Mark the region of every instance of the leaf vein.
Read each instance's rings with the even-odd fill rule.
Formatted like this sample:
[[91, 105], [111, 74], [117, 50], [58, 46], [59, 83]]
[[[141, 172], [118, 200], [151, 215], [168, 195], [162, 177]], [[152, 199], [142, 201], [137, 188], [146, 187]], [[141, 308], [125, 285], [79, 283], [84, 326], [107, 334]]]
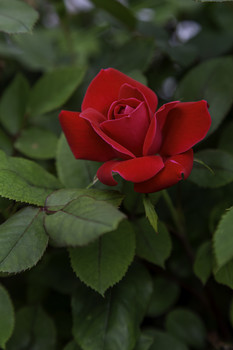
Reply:
[[4, 258], [0, 260], [0, 265], [2, 264], [11, 253], [15, 247], [16, 247], [20, 240], [25, 234], [31, 226], [32, 225], [34, 220], [36, 219], [40, 212], [40, 211], [39, 209], [36, 215], [35, 215], [29, 224], [26, 228], [18, 238], [11, 248], [7, 253]]
[[77, 218], [81, 220], [94, 223], [99, 224], [101, 224], [112, 229], [112, 226], [111, 225], [104, 222], [98, 220], [90, 219], [83, 217], [80, 216], [76, 214], [73, 214], [64, 210], [61, 210], [59, 211], [69, 215]]
[[21, 24], [26, 30], [30, 31], [30, 27], [28, 27], [24, 24], [26, 23], [24, 23], [19, 19], [13, 17], [6, 14], [1, 14], [0, 17], [6, 17], [12, 20]]

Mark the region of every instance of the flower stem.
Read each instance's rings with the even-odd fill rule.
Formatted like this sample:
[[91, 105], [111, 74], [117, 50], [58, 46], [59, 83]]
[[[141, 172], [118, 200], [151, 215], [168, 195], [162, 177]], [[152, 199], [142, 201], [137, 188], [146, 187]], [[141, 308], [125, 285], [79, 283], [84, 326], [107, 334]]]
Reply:
[[164, 199], [171, 214], [175, 227], [175, 231], [176, 235], [180, 240], [185, 250], [187, 255], [189, 258], [191, 263], [195, 262], [194, 261], [194, 256], [191, 245], [190, 244], [187, 238], [186, 231], [183, 222], [182, 218], [177, 210], [174, 206], [170, 197], [167, 191], [163, 189], [162, 194]]
[[175, 207], [174, 206], [170, 197], [167, 191], [165, 190], [163, 190], [162, 193], [163, 197], [170, 212], [174, 223], [175, 225], [175, 227], [179, 234], [183, 235], [185, 234], [185, 230], [179, 214]]
[[86, 188], [87, 189], [89, 189], [93, 186], [99, 181], [96, 175], [93, 180]]

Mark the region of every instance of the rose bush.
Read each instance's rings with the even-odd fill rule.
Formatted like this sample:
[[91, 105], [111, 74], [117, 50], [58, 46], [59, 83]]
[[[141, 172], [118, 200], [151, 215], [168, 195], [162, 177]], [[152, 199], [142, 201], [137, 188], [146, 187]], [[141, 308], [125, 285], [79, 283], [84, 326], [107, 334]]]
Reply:
[[192, 169], [193, 163], [193, 152], [192, 147], [206, 136], [210, 126], [211, 120], [208, 110], [207, 102], [203, 100], [196, 102], [183, 102], [175, 101], [164, 105], [156, 111], [158, 100], [156, 95], [152, 90], [115, 69], [110, 68], [100, 71], [90, 84], [85, 95], [82, 105], [81, 112], [62, 111], [59, 116], [61, 125], [75, 158], [105, 162], [98, 170], [97, 176], [102, 183], [111, 186], [118, 184], [113, 177], [113, 173], [117, 173], [126, 180], [133, 182], [135, 191], [144, 193], [155, 192], [171, 186], [188, 177]]

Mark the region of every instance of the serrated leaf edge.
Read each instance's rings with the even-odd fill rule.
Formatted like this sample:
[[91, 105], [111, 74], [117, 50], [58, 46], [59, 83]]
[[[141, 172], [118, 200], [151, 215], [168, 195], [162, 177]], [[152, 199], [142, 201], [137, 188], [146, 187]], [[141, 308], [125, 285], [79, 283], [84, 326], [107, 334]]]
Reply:
[[[219, 227], [224, 219], [228, 214], [228, 213], [232, 208], [233, 210], [233, 206], [225, 210], [226, 211], [221, 217], [219, 221], [215, 231], [213, 235], [213, 246], [212, 244], [213, 250], [213, 254], [215, 259], [216, 265], [214, 269], [214, 272], [215, 274], [223, 267], [228, 263], [231, 261], [231, 259], [223, 264], [219, 264], [219, 263], [216, 251], [217, 251], [216, 242], [215, 235], [216, 237], [217, 232], [219, 229]], [[233, 253], [232, 255], [232, 259], [233, 259]]]
[[37, 11], [31, 6], [30, 6], [26, 3], [25, 3], [30, 9], [34, 11], [34, 13], [35, 17], [34, 22], [31, 27], [32, 28], [27, 27], [24, 23], [19, 20], [15, 21], [21, 24], [25, 27], [27, 31], [20, 30], [16, 31], [14, 31], [0, 30], [0, 32], [5, 33], [9, 35], [26, 34], [32, 34], [33, 31], [35, 26], [39, 19], [39, 15], [38, 11]]
[[[119, 283], [125, 276], [130, 266], [133, 262], [136, 250], [136, 244], [135, 244], [133, 257], [132, 261], [128, 264], [126, 266], [125, 271], [121, 278], [118, 280], [110, 284], [109, 285], [108, 287], [103, 290], [102, 291], [97, 288], [93, 287], [90, 283], [88, 283], [81, 277], [77, 274], [72, 263], [71, 259], [70, 248], [76, 248], [74, 247], [69, 247], [67, 248], [69, 255], [70, 264], [72, 268], [72, 269], [75, 274], [80, 280], [83, 283], [88, 287], [95, 291], [99, 294], [104, 298], [105, 296], [106, 291], [108, 290]], [[102, 238], [104, 236], [100, 236], [98, 239]]]

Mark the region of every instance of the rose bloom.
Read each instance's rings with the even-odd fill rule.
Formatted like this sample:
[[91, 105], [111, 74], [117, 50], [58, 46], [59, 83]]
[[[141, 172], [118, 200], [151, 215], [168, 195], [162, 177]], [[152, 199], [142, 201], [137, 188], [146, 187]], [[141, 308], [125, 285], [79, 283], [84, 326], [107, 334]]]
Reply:
[[211, 120], [208, 110], [207, 102], [203, 100], [196, 102], [182, 102], [176, 101], [165, 104], [156, 111], [158, 100], [156, 95], [151, 89], [120, 72], [114, 69], [110, 68], [100, 71], [90, 84], [86, 92], [82, 105], [81, 112], [62, 111], [59, 116], [60, 122], [70, 147], [75, 157], [81, 159], [104, 162], [97, 172], [98, 179], [106, 185], [113, 186], [118, 184], [112, 176], [117, 173], [126, 180], [134, 183], [134, 190], [143, 193], [155, 192], [171, 186], [188, 177], [193, 167], [193, 152], [192, 147], [206, 136], [210, 126]]

